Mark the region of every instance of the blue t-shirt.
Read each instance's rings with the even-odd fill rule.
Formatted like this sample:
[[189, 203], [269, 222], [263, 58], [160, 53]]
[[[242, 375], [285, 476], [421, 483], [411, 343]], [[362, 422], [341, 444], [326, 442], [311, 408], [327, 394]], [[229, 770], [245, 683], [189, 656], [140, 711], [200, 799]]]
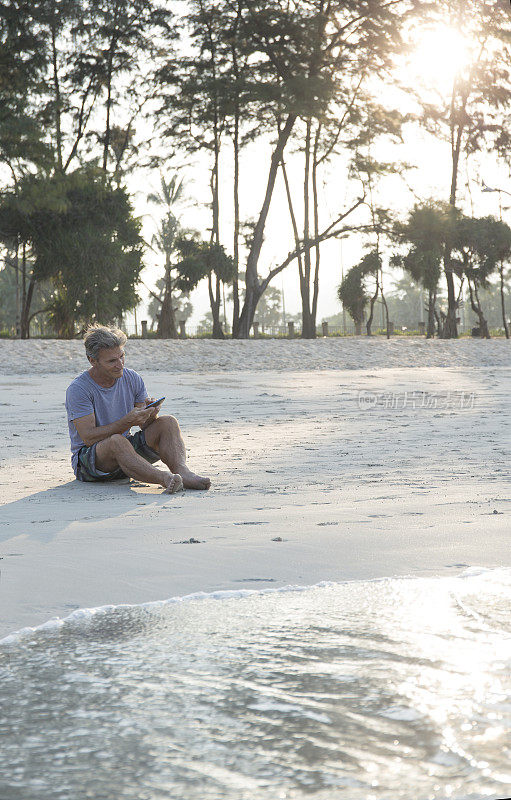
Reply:
[[[135, 404], [144, 402], [148, 396], [143, 379], [133, 370], [124, 368], [122, 377], [116, 379], [112, 387], [106, 388], [99, 385], [93, 380], [88, 371], [84, 372], [72, 381], [66, 392], [66, 407], [72, 454], [71, 461], [75, 475], [77, 470], [78, 452], [84, 445], [72, 420], [95, 413], [96, 426], [104, 426], [117, 421], [133, 410]], [[122, 434], [129, 435], [130, 428]]]

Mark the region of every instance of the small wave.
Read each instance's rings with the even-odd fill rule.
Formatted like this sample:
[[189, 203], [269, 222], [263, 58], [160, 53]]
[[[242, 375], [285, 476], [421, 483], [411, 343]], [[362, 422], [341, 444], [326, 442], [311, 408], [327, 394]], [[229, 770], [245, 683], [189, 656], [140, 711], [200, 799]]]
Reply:
[[[433, 578], [426, 578], [419, 576], [389, 576], [361, 581], [356, 580], [342, 581], [323, 581], [308, 585], [290, 585], [260, 589], [217, 590], [212, 592], [201, 591], [181, 596], [135, 604], [110, 604], [94, 607], [77, 609], [65, 617], [55, 617], [37, 626], [28, 626], [13, 632], [0, 639], [0, 646], [13, 645], [33, 635], [55, 632], [68, 624], [85, 623], [95, 618], [115, 612], [121, 609], [130, 610], [160, 610], [168, 605], [209, 600], [222, 601], [274, 594], [304, 592], [313, 590], [350, 584], [371, 584], [392, 581], [461, 581], [465, 582], [469, 580], [487, 583], [494, 589], [498, 586], [511, 588], [511, 569], [473, 566], [466, 569], [455, 577], [442, 576]], [[456, 593], [455, 600], [467, 614], [469, 612]], [[474, 616], [479, 616], [474, 610]]]
[[77, 609], [65, 617], [55, 617], [37, 626], [27, 626], [0, 639], [0, 645], [10, 645], [15, 644], [34, 634], [57, 631], [69, 623], [84, 622], [121, 609], [130, 610], [142, 609], [153, 610], [158, 610], [166, 606], [174, 604], [207, 600], [219, 600], [241, 599], [260, 595], [291, 592], [301, 592], [313, 589], [339, 585], [344, 585], [339, 582], [324, 581], [311, 585], [288, 585], [283, 587], [260, 589], [219, 590], [208, 593], [201, 591], [182, 596], [175, 596], [167, 599], [136, 604], [111, 604], [89, 608]]

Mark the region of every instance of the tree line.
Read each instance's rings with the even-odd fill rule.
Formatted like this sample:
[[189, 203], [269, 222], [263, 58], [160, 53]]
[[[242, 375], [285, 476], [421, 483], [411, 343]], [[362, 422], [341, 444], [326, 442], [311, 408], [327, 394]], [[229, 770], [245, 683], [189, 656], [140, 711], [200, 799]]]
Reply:
[[[377, 299], [384, 303], [383, 266], [402, 267], [427, 292], [428, 336], [456, 337], [461, 287], [466, 286], [483, 335], [489, 335], [479, 296], [493, 274], [499, 274], [504, 298], [504, 266], [509, 260], [508, 227], [499, 220], [471, 218], [460, 211], [460, 168], [485, 150], [509, 164], [511, 81], [509, 4], [496, 0], [314, 0], [187, 0], [182, 5], [156, 0], [14, 0], [0, 6], [0, 240], [4, 249], [4, 269], [15, 276], [22, 338], [29, 335], [31, 318], [44, 313], [60, 336], [73, 336], [78, 325], [94, 320], [108, 323], [136, 306], [144, 255], [151, 248], [164, 255], [163, 275], [150, 293], [158, 309], [158, 335], [177, 337], [175, 310], [202, 279], [207, 279], [214, 337], [224, 337], [221, 306], [226, 284], [232, 300], [232, 336], [247, 338], [262, 297], [276, 276], [292, 264], [297, 266], [301, 300], [302, 337], [315, 337], [323, 245], [330, 239], [362, 236], [366, 255], [347, 275], [338, 292], [355, 320], [367, 304], [369, 332]], [[451, 155], [446, 197], [418, 203], [403, 221], [379, 200], [378, 187], [385, 175], [406, 174], [411, 165], [378, 160], [381, 141], [400, 142], [409, 124], [418, 125], [444, 143]], [[470, 67], [456, 73], [449, 92], [439, 95], [407, 82], [395, 68], [418, 31], [439, 23], [454, 26], [473, 43]], [[199, 156], [208, 166], [210, 224], [205, 232], [182, 226], [178, 209], [183, 190], [182, 171], [173, 168], [176, 158]], [[152, 242], [145, 242], [126, 185], [130, 175], [142, 167], [160, 172], [160, 191], [146, 198], [162, 215]], [[286, 197], [291, 235], [288, 249], [278, 263], [264, 266], [264, 240], [278, 181]], [[246, 175], [246, 154], [256, 141], [269, 156], [259, 164], [264, 186], [255, 218], [248, 218], [240, 200]], [[324, 185], [338, 180], [343, 169], [342, 202], [327, 215]], [[393, 87], [403, 99], [393, 108], [383, 100], [385, 87]], [[232, 164], [231, 192], [220, 191], [225, 163]], [[447, 310], [440, 313], [436, 299], [445, 282]], [[221, 221], [232, 218], [227, 235]]]

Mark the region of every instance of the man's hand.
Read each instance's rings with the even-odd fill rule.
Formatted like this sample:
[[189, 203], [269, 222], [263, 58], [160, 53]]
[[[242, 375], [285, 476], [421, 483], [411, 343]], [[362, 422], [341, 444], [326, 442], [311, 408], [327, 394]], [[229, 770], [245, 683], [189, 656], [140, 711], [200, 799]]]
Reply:
[[126, 415], [125, 419], [129, 427], [134, 426], [138, 426], [144, 429], [151, 421], [152, 423], [154, 408], [150, 409], [142, 407], [136, 407]]
[[[145, 427], [156, 419], [158, 414], [161, 407], [161, 402], [160, 405], [152, 407], [150, 410], [151, 411], [151, 415], [148, 421], [145, 426]], [[151, 397], [146, 399], [146, 406], [156, 400], [157, 399]]]

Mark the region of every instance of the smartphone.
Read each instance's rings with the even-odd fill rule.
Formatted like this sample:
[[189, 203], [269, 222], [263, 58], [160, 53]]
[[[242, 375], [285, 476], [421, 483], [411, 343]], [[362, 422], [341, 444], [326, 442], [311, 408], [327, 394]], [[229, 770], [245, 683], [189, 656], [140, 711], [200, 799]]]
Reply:
[[165, 399], [165, 397], [161, 397], [163, 398], [158, 399], [147, 405], [146, 404], [146, 408], [151, 408], [157, 406], [162, 403]]

